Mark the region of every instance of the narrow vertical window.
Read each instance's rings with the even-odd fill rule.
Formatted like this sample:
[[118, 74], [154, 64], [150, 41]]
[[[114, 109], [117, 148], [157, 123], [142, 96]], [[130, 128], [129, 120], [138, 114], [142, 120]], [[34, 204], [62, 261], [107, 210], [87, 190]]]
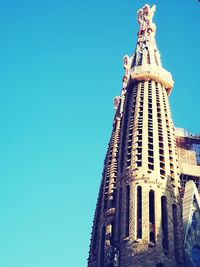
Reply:
[[177, 221], [177, 207], [174, 203], [172, 206], [173, 220], [174, 236], [174, 241], [175, 257], [176, 261], [179, 263], [178, 247], [178, 236]]
[[149, 238], [150, 242], [155, 243], [155, 200], [154, 191], [152, 190], [150, 190], [149, 195]]
[[100, 254], [100, 267], [103, 267], [104, 265], [104, 260], [105, 256], [104, 258], [105, 243], [105, 238], [106, 230], [105, 225], [102, 229], [101, 238]]
[[138, 186], [137, 189], [137, 238], [142, 238], [142, 190], [141, 186]]
[[150, 54], [148, 50], [147, 53], [147, 63], [150, 64], [151, 63], [150, 60]]
[[128, 184], [126, 187], [126, 221], [125, 236], [128, 237], [129, 235], [129, 227], [130, 211], [130, 187]]
[[168, 254], [169, 247], [168, 238], [168, 222], [167, 205], [167, 200], [166, 196], [162, 196], [161, 199], [161, 216], [162, 232], [162, 240], [163, 252], [166, 254]]
[[142, 64], [143, 58], [143, 54], [141, 52], [139, 55], [138, 65], [141, 66]]

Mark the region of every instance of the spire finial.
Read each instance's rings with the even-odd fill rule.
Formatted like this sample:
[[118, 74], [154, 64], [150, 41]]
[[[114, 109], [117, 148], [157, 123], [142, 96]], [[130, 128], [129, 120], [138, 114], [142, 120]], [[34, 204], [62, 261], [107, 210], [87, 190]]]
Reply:
[[146, 4], [143, 8], [139, 9], [138, 13], [137, 11], [138, 18], [138, 22], [140, 25], [140, 31], [144, 31], [150, 29], [148, 28], [152, 29], [156, 26], [155, 25], [152, 21], [155, 10], [156, 12], [156, 7], [154, 4], [150, 9], [150, 6]]
[[[146, 4], [143, 8], [139, 9], [137, 13], [138, 18], [138, 22], [140, 26], [138, 33], [138, 44], [141, 45], [142, 45], [142, 43], [146, 42], [146, 43], [150, 41], [150, 39], [152, 40], [154, 39], [156, 28], [156, 27], [155, 23], [152, 22], [153, 16], [156, 9], [156, 7], [154, 4], [150, 9], [150, 6]], [[152, 36], [153, 38], [151, 38]]]

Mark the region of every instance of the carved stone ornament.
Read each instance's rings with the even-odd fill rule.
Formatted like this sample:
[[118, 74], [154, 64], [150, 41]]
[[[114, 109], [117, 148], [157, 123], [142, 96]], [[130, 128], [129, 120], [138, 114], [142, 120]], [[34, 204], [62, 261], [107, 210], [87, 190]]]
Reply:
[[139, 33], [141, 33], [141, 31], [145, 31], [149, 30], [149, 31], [153, 30], [155, 24], [152, 21], [154, 13], [156, 9], [156, 7], [154, 4], [151, 9], [150, 6], [146, 4], [143, 8], [139, 9], [138, 13], [137, 11], [138, 19], [138, 23], [140, 24], [140, 28]]
[[116, 111], [119, 105], [120, 99], [120, 98], [121, 97], [118, 96], [114, 97], [114, 108]]
[[150, 44], [150, 43], [155, 42], [155, 35], [156, 27], [154, 23], [152, 21], [154, 13], [156, 9], [156, 7], [154, 4], [150, 9], [150, 6], [146, 4], [146, 5], [137, 12], [139, 27], [140, 27], [138, 33], [138, 45], [140, 49], [141, 50]]
[[123, 65], [126, 72], [128, 72], [129, 68], [130, 70], [131, 57], [130, 59], [128, 55], [125, 55], [123, 58], [123, 63], [124, 61]]
[[123, 58], [123, 64], [125, 71], [125, 73], [123, 79], [123, 88], [126, 88], [130, 75], [131, 59], [128, 55], [125, 55]]

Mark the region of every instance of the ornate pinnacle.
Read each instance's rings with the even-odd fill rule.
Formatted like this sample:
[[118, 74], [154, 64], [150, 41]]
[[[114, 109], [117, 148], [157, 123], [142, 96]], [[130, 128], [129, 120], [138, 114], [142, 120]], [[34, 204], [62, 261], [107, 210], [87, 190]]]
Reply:
[[154, 43], [155, 45], [155, 39], [154, 39], [156, 28], [156, 27], [155, 23], [152, 22], [153, 16], [156, 9], [156, 7], [154, 4], [150, 9], [150, 6], [146, 4], [143, 8], [139, 9], [139, 10], [137, 13], [138, 18], [138, 22], [140, 26], [138, 33], [138, 43], [139, 47], [137, 47], [141, 49], [145, 46], [147, 46], [151, 43]]
[[139, 11], [137, 12], [138, 20], [139, 25], [140, 23], [140, 28], [139, 33], [140, 35], [142, 31], [142, 34], [147, 33], [148, 30], [152, 32], [153, 31], [155, 31], [155, 25], [152, 21], [154, 13], [156, 9], [156, 7], [154, 4], [151, 9], [150, 6], [146, 4], [143, 8], [139, 9]]

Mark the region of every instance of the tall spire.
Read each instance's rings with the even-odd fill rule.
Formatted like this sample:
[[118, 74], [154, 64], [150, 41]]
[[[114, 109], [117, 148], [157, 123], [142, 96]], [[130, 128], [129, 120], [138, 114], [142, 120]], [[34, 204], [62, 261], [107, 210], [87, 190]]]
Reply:
[[168, 97], [173, 85], [172, 75], [161, 66], [160, 56], [156, 46], [155, 38], [156, 26], [152, 21], [155, 10], [155, 5], [151, 9], [147, 4], [137, 12], [139, 25], [138, 38], [135, 51], [132, 57], [124, 56], [124, 63], [125, 73], [123, 79], [123, 88], [120, 96], [113, 99], [116, 111], [113, 123], [113, 128], [104, 163], [102, 178], [94, 219], [88, 263], [88, 267], [123, 267], [172, 266], [176, 267], [183, 266], [182, 247], [182, 232], [181, 209], [179, 169], [173, 122], [172, 121]]

